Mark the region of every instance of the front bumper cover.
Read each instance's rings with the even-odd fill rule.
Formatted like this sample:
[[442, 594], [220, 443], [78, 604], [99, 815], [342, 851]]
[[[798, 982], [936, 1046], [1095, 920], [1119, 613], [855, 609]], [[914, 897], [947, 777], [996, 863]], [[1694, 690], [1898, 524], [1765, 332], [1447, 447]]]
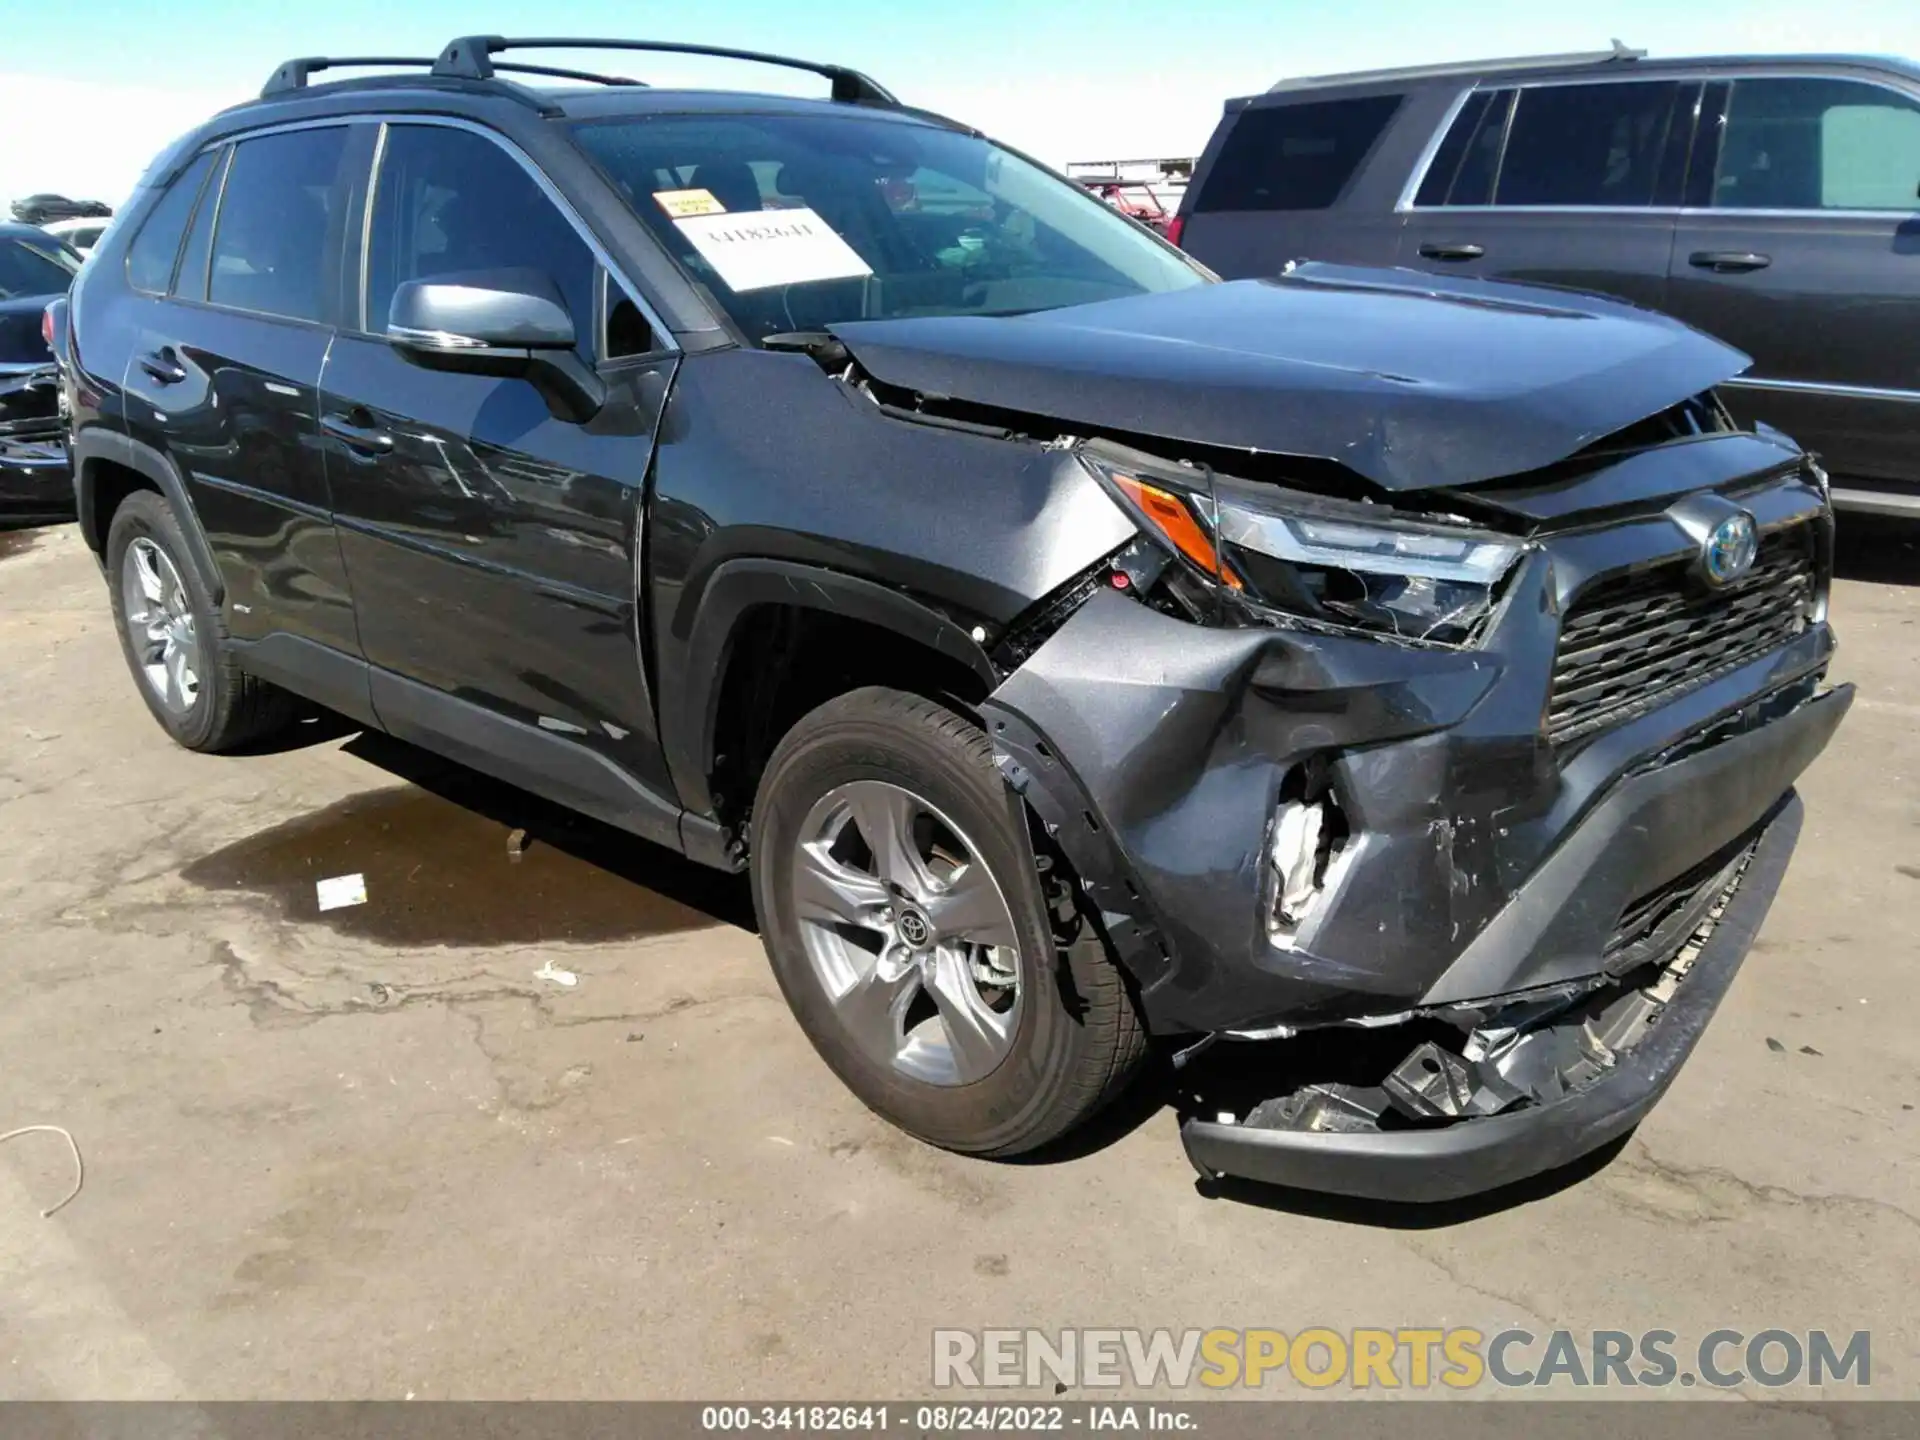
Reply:
[[1631, 1130], [1665, 1093], [1727, 991], [1778, 889], [1801, 825], [1798, 797], [1790, 799], [1766, 827], [1736, 888], [1677, 988], [1637, 1043], [1588, 1084], [1550, 1103], [1423, 1128], [1328, 1133], [1189, 1119], [1180, 1131], [1188, 1156], [1204, 1177], [1231, 1175], [1263, 1182], [1394, 1202], [1438, 1202], [1490, 1190], [1569, 1163]]

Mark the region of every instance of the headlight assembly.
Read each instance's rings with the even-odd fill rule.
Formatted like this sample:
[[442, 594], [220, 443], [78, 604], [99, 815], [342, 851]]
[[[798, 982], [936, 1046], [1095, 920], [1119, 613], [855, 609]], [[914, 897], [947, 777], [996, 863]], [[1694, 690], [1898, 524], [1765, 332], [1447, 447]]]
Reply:
[[1509, 537], [1469, 528], [1413, 520], [1388, 509], [1214, 476], [1204, 469], [1151, 463], [1122, 463], [1106, 448], [1087, 448], [1081, 458], [1122, 500], [1145, 530], [1178, 558], [1184, 571], [1215, 593], [1318, 623], [1446, 644], [1468, 644], [1478, 635], [1524, 545]]

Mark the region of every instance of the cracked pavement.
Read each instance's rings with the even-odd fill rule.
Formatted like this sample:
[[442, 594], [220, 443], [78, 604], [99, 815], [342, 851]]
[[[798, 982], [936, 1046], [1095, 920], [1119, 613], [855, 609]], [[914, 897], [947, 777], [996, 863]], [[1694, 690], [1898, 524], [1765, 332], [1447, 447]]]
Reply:
[[[174, 750], [144, 711], [125, 671], [93, 564], [71, 529], [46, 531], [0, 560], [0, 1058], [0, 1131], [38, 1122], [69, 1127], [87, 1158], [85, 1190], [50, 1221], [38, 1216], [69, 1184], [60, 1141], [32, 1135], [0, 1148], [0, 1398], [879, 1397], [925, 1393], [934, 1326], [1510, 1327], [1677, 1331], [1683, 1347], [1716, 1327], [1873, 1330], [1874, 1396], [1920, 1397], [1920, 1331], [1908, 1295], [1920, 1261], [1920, 1050], [1911, 1011], [1920, 906], [1920, 591], [1912, 537], [1842, 559], [1840, 674], [1862, 685], [1852, 718], [1803, 786], [1809, 819], [1785, 888], [1738, 982], [1673, 1091], [1616, 1156], [1497, 1204], [1410, 1215], [1273, 1192], [1199, 1193], [1169, 1112], [1147, 1092], [1076, 1156], [1017, 1166], [965, 1160], [917, 1145], [874, 1119], [826, 1072], [791, 1022], [750, 929], [743, 889], [393, 744], [319, 721], [279, 752], [211, 759]], [[368, 876], [368, 906], [321, 915], [311, 882], [355, 870]], [[549, 961], [578, 984], [535, 978]]]

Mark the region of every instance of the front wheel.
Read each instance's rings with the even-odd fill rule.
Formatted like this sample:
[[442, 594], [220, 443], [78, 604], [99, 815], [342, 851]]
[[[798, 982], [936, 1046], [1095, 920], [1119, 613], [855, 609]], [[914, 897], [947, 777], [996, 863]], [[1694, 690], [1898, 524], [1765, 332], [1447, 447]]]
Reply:
[[1035, 1148], [1079, 1124], [1120, 1091], [1145, 1054], [1146, 1039], [1123, 979], [1092, 927], [1054, 914], [1017, 797], [1005, 787], [980, 728], [935, 702], [891, 690], [863, 689], [830, 701], [795, 724], [769, 761], [754, 808], [752, 880], [764, 944], [784, 995], [817, 1051], [868, 1107], [921, 1139], [958, 1151], [1007, 1156]]

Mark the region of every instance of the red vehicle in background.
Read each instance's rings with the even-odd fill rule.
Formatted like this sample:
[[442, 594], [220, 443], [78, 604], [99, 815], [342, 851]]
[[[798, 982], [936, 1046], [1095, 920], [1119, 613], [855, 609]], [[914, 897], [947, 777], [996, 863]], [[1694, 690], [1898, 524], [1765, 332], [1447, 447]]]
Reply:
[[1193, 157], [1081, 162], [1069, 163], [1067, 176], [1113, 208], [1178, 243], [1177, 211], [1196, 163]]

